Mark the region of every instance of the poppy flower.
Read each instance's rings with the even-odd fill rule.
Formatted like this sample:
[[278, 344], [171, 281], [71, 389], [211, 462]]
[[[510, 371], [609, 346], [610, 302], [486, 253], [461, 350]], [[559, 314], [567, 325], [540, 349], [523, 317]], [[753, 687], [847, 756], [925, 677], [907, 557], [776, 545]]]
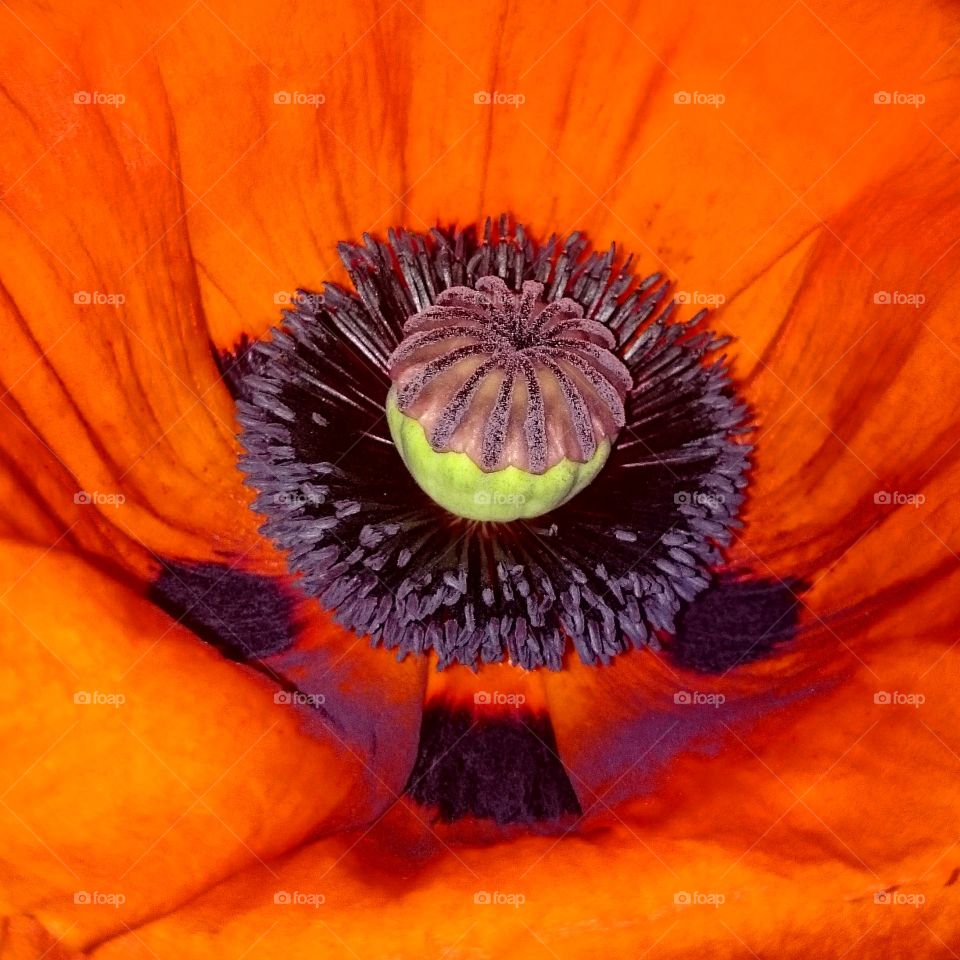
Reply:
[[951, 404], [960, 376], [955, 287], [959, 227], [956, 14], [950, 8], [796, 3], [777, 9], [744, 0], [721, 12], [700, 4], [525, 7], [396, 3], [330, 8], [199, 2], [185, 8], [5, 7], [1, 408], [4, 744], [0, 796], [4, 955], [34, 957], [593, 955], [950, 955], [957, 936], [955, 726], [958, 422]]

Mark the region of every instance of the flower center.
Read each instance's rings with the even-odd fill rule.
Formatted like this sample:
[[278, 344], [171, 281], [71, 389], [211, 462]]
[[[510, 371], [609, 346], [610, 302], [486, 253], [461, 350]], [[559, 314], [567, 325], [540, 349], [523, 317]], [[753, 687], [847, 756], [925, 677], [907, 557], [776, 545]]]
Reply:
[[498, 229], [390, 233], [389, 240], [340, 245], [354, 290], [329, 285], [322, 293], [301, 292], [272, 341], [251, 346], [240, 372], [238, 411], [246, 453], [241, 462], [270, 536], [285, 551], [302, 584], [347, 627], [399, 653], [435, 653], [441, 666], [505, 660], [526, 668], [559, 668], [570, 645], [585, 663], [604, 662], [633, 647], [660, 643], [685, 605], [705, 588], [735, 525], [747, 471], [747, 412], [734, 393], [723, 358], [714, 354], [723, 341], [697, 328], [705, 313], [677, 323], [660, 275], [639, 279], [616, 250], [592, 254], [579, 233], [537, 246], [522, 227], [501, 218]]

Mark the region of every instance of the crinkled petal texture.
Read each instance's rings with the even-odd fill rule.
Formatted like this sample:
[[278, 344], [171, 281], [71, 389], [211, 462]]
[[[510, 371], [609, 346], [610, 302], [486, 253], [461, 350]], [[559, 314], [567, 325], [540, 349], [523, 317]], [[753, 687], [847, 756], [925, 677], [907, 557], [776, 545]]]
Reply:
[[163, 913], [237, 869], [272, 857], [307, 837], [352, 799], [351, 791], [364, 786], [364, 759], [347, 751], [332, 733], [305, 732], [298, 713], [276, 698], [272, 684], [256, 673], [236, 668], [124, 586], [72, 555], [4, 542], [0, 557], [4, 711], [0, 852], [8, 908], [35, 915], [72, 942], [89, 941]]
[[[737, 363], [765, 425], [754, 516], [746, 561], [811, 568], [838, 558], [881, 515], [880, 537], [893, 511], [873, 511], [872, 493], [915, 480], [926, 466], [949, 467], [950, 409], [913, 388], [947, 390], [954, 367], [943, 293], [951, 277], [952, 167], [959, 134], [949, 91], [955, 61], [953, 13], [933, 5], [922, 11], [801, 4], [776, 12], [745, 1], [719, 17], [697, 6], [557, 8], [555, 33], [545, 36], [541, 16], [482, 4], [465, 11], [403, 3], [339, 10], [317, 32], [311, 9], [201, 4], [172, 19], [163, 4], [111, 16], [81, 6], [58, 15], [30, 6], [9, 16], [17, 71], [7, 84], [10, 135], [4, 154], [4, 304], [9, 330], [3, 414], [13, 429], [38, 440], [5, 464], [11, 486], [34, 471], [43, 475], [36, 502], [5, 521], [40, 538], [49, 534], [49, 513], [84, 546], [104, 550], [93, 515], [72, 503], [75, 490], [126, 496], [122, 509], [101, 509], [129, 537], [112, 550], [238, 556], [275, 570], [280, 561], [258, 537], [236, 470], [233, 413], [209, 357], [204, 324], [221, 348], [264, 331], [295, 284], [315, 288], [338, 273], [334, 241], [401, 222], [420, 229], [509, 209], [543, 232], [585, 227], [599, 246], [618, 239], [673, 276], [692, 305], [725, 301], [716, 323], [738, 336]], [[929, 440], [911, 456], [912, 419], [901, 414], [904, 389], [930, 420]], [[523, 104], [475, 102], [491, 88]], [[943, 373], [917, 379], [932, 357]], [[825, 509], [849, 522], [820, 522]]]
[[[943, 400], [960, 390], [960, 341], [953, 318], [960, 307], [954, 260], [942, 256], [960, 230], [960, 196], [944, 164], [930, 163], [920, 183], [902, 173], [855, 204], [810, 246], [784, 325], [749, 383], [754, 402], [762, 414], [745, 532], [735, 541], [731, 561], [765, 577], [797, 577], [809, 584], [802, 638], [780, 657], [708, 679], [637, 660], [603, 671], [571, 670], [547, 681], [559, 748], [569, 769], [592, 789], [612, 788], [617, 799], [650, 782], [650, 775], [695, 735], [724, 735], [731, 720], [763, 715], [789, 702], [861, 673], [886, 690], [871, 666], [874, 651], [901, 636], [951, 637], [956, 623], [960, 526], [955, 492], [960, 476], [960, 439], [955, 411]], [[914, 306], [874, 303], [875, 280], [852, 260], [851, 248], [874, 261], [891, 291], [928, 289], [922, 315]], [[693, 716], [672, 706], [674, 693], [698, 691], [725, 695], [724, 710]], [[913, 238], [907, 250], [897, 238], [909, 233]]]
[[[506, 954], [687, 956], [945, 954], [956, 940], [955, 771], [960, 751], [951, 712], [957, 577], [956, 311], [958, 14], [952, 6], [742, 2], [715, 12], [697, 4], [561, 4], [550, 8], [405, 2], [350, 7], [201, 3], [178, 12], [161, 3], [115, 9], [7, 7], [2, 203], [2, 523], [10, 536], [85, 552], [140, 588], [161, 555], [279, 570], [280, 560], [257, 535], [235, 467], [232, 409], [207, 349], [264, 332], [289, 290], [337, 278], [333, 242], [401, 222], [417, 230], [509, 209], [544, 232], [584, 227], [600, 246], [616, 238], [671, 274], [692, 305], [725, 301], [715, 323], [738, 337], [736, 369], [760, 418], [755, 484], [733, 560], [760, 575], [807, 579], [810, 630], [785, 656], [706, 681], [637, 654], [601, 671], [575, 667], [544, 684], [560, 752], [592, 824], [563, 837], [527, 837], [483, 846], [423, 825], [422, 811], [400, 805], [370, 833], [329, 837], [285, 860], [257, 864], [301, 842], [350, 798], [354, 757], [285, 712], [274, 729], [273, 686], [219, 660], [132, 594], [68, 560], [5, 550], [19, 585], [6, 594], [12, 769], [4, 772], [3, 841], [13, 910], [36, 915], [53, 937], [27, 924], [3, 932], [20, 951], [100, 942], [99, 956], [435, 956], [449, 948]], [[388, 658], [370, 655], [362, 700], [397, 680]], [[129, 697], [124, 705], [73, 703], [80, 682]], [[125, 894], [125, 904], [73, 902], [75, 893]], [[184, 907], [174, 908], [244, 866], [249, 867]], [[681, 690], [725, 701], [675, 702]], [[56, 582], [60, 607], [43, 600]]]
[[[200, 562], [271, 577], [284, 573], [284, 560], [261, 535], [236, 463], [239, 452], [232, 399], [220, 376], [205, 323], [198, 278], [203, 269], [193, 256], [187, 212], [197, 198], [186, 192], [178, 150], [181, 136], [150, 38], [133, 7], [95, 29], [96, 11], [77, 8], [60, 18], [34, 8], [12, 11], [4, 42], [18, 68], [5, 78], [2, 109], [8, 134], [0, 161], [5, 194], [0, 211], [0, 238], [5, 252], [0, 277], [4, 347], [0, 354], [0, 532], [17, 539], [83, 553], [139, 594], [145, 594], [163, 561]], [[344, 635], [314, 603], [299, 608], [293, 646], [265, 672], [296, 674], [290, 681], [324, 693], [326, 723], [306, 708], [300, 721], [321, 740], [339, 736], [339, 749], [363, 763], [370, 799], [348, 809], [371, 816], [401, 791], [415, 753], [426, 666], [374, 655], [360, 638]], [[142, 665], [149, 670], [153, 647]]]
[[[903, 636], [880, 645], [863, 671], [819, 696], [815, 710], [799, 704], [780, 709], [759, 728], [730, 736], [723, 752], [689, 750], [674, 761], [669, 777], [659, 777], [655, 795], [594, 818], [590, 827], [555, 836], [519, 836], [490, 845], [464, 843], [420, 824], [417, 811], [398, 806], [371, 832], [327, 839], [266, 868], [253, 868], [172, 915], [107, 944], [94, 954], [101, 960], [131, 957], [283, 956], [440, 957], [452, 945], [464, 955], [578, 957], [647, 955], [666, 958], [777, 956], [947, 956], [960, 931], [956, 906], [955, 789], [943, 770], [953, 771], [959, 748], [949, 690], [959, 665], [956, 651], [918, 638], [902, 623]], [[874, 702], [876, 691], [925, 692], [925, 702]]]

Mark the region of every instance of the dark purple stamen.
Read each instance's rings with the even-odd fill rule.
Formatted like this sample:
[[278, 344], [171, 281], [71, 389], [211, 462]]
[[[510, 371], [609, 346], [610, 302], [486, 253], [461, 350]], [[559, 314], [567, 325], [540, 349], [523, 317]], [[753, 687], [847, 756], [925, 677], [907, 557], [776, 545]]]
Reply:
[[[570, 646], [585, 663], [602, 663], [636, 646], [660, 646], [684, 607], [707, 587], [734, 529], [746, 482], [748, 413], [736, 396], [720, 349], [726, 341], [698, 328], [705, 312], [678, 323], [660, 275], [639, 279], [615, 249], [592, 254], [579, 233], [536, 246], [523, 227], [503, 219], [477, 230], [391, 231], [388, 238], [339, 247], [354, 289], [327, 286], [321, 294], [302, 291], [273, 340], [249, 347], [236, 385], [247, 480], [258, 492], [255, 508], [267, 518], [263, 530], [284, 551], [302, 589], [317, 598], [346, 627], [403, 655], [435, 653], [440, 667], [506, 660], [523, 668], [559, 669]], [[449, 514], [418, 487], [391, 440], [383, 410], [396, 373], [408, 411], [432, 397], [430, 437], [440, 445], [460, 441], [474, 444], [475, 462], [487, 466], [526, 457], [529, 472], [544, 472], [559, 449], [587, 457], [598, 441], [598, 426], [617, 439], [604, 468], [586, 491], [543, 516], [506, 523], [472, 523]]]

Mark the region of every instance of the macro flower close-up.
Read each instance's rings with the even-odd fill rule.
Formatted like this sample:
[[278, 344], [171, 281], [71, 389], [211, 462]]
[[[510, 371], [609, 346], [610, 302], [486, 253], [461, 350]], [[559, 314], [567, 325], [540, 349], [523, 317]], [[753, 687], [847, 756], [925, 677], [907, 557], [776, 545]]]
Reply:
[[451, 5], [435, 1], [47, 4], [4, 2], [0, 166], [0, 639], [0, 957], [20, 960], [270, 958], [954, 957], [960, 949], [960, 738], [955, 687], [960, 673], [960, 332], [960, 11], [954, 4], [621, 2]]

